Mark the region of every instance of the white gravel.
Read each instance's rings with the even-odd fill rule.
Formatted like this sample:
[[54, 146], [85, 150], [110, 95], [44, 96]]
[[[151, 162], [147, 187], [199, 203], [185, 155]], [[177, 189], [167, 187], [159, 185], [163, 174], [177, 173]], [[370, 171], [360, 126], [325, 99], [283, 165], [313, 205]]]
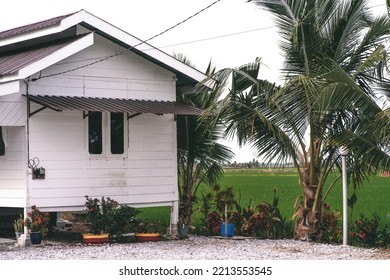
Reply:
[[383, 259], [390, 259], [390, 251], [381, 249], [370, 249], [348, 246], [324, 244], [291, 240], [238, 239], [234, 240], [200, 236], [191, 236], [186, 240], [169, 240], [146, 243], [132, 243], [92, 245], [77, 243], [63, 243], [47, 241], [40, 245], [33, 245], [25, 247], [20, 247], [16, 245], [0, 245], [0, 260], [94, 260], [126, 260], [130, 259], [139, 260], [257, 260], [261, 259], [274, 260], [356, 260]]

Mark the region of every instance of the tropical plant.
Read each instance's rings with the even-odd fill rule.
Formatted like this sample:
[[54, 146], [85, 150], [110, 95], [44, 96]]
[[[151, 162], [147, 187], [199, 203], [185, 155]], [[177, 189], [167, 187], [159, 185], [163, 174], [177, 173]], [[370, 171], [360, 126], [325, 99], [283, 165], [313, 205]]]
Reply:
[[22, 233], [23, 231], [24, 225], [24, 221], [22, 215], [21, 215], [16, 219], [15, 219], [13, 223], [13, 227], [15, 232]]
[[364, 0], [343, 1], [329, 0], [312, 1], [308, 0], [249, 0], [266, 9], [273, 15], [281, 35], [281, 47], [285, 57], [285, 67], [283, 71], [286, 83], [280, 87], [258, 78], [260, 66], [259, 62], [252, 63], [233, 69], [225, 69], [217, 72], [213, 77], [221, 89], [221, 84], [229, 85], [225, 97], [208, 110], [205, 115], [213, 115], [216, 123], [224, 120], [226, 124], [226, 137], [236, 135], [240, 144], [251, 144], [257, 150], [258, 155], [278, 163], [293, 162], [297, 170], [302, 194], [296, 202], [296, 236], [303, 240], [315, 240], [320, 233], [319, 229], [322, 206], [333, 183], [325, 191], [328, 175], [337, 168], [341, 170], [340, 147], [346, 147], [349, 152], [347, 160], [349, 181], [359, 185], [365, 179], [381, 170], [390, 170], [390, 116], [380, 103], [377, 96], [381, 93], [388, 94], [389, 82], [385, 74], [387, 50], [384, 43], [389, 37], [390, 23], [387, 14], [373, 19]]
[[43, 234], [41, 235], [45, 235], [48, 231], [49, 217], [48, 213], [44, 213], [40, 211], [36, 205], [32, 205], [34, 206], [31, 206], [31, 210], [27, 213], [27, 217], [25, 218], [24, 223], [27, 228], [30, 232], [39, 232]]
[[244, 235], [248, 235], [271, 239], [290, 238], [292, 237], [293, 229], [292, 222], [287, 220], [282, 216], [278, 207], [279, 200], [279, 196], [277, 194], [278, 189], [274, 188], [274, 195], [272, 203], [264, 202], [258, 205], [253, 209], [248, 208], [248, 212], [252, 214], [245, 220], [243, 227], [243, 231]]
[[379, 233], [380, 218], [378, 214], [373, 214], [371, 219], [369, 219], [362, 213], [360, 213], [359, 217], [350, 227], [350, 240], [352, 245], [356, 245], [366, 247], [375, 247], [377, 244]]
[[133, 232], [140, 221], [137, 216], [141, 212], [137, 209], [126, 205], [121, 205], [116, 201], [107, 196], [107, 198], [103, 197], [100, 199], [86, 196], [85, 208], [86, 218], [89, 223], [89, 227], [90, 233], [95, 234], [108, 233], [112, 236], [115, 236], [117, 240], [121, 238], [124, 233]]
[[212, 235], [219, 234], [221, 229], [221, 226], [223, 222], [223, 218], [220, 212], [215, 210], [208, 213], [206, 220], [205, 219], [207, 233]]
[[[180, 203], [179, 208], [179, 223], [182, 225], [190, 225], [194, 211], [193, 206], [196, 200], [196, 195], [201, 183], [205, 183], [211, 185], [218, 181], [221, 177], [223, 173], [223, 169], [221, 163], [228, 161], [233, 157], [233, 152], [227, 147], [218, 142], [222, 135], [222, 128], [218, 125], [211, 127], [206, 124], [211, 116], [205, 118], [201, 120], [199, 116], [180, 116], [177, 116], [177, 138], [179, 190]], [[176, 99], [201, 109], [206, 109], [216, 102], [216, 91], [210, 93], [208, 89], [203, 88], [195, 94], [190, 94], [178, 91]], [[215, 70], [210, 61], [205, 75], [211, 75]], [[179, 55], [175, 55], [181, 60], [190, 65], [192, 64], [185, 56]]]
[[320, 226], [320, 231], [319, 240], [320, 242], [333, 243], [337, 243], [341, 242], [342, 238], [342, 235], [340, 221], [342, 220], [339, 212], [335, 210], [331, 210], [329, 205], [325, 203], [323, 203], [322, 216]]

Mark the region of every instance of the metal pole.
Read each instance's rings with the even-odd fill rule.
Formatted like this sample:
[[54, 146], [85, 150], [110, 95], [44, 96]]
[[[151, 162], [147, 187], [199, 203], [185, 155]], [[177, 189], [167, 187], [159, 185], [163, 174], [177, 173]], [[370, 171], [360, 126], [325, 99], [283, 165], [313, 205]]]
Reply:
[[343, 245], [346, 246], [348, 242], [348, 222], [347, 218], [348, 204], [348, 193], [347, 178], [346, 157], [348, 152], [345, 148], [341, 149], [342, 165], [342, 175], [343, 195]]

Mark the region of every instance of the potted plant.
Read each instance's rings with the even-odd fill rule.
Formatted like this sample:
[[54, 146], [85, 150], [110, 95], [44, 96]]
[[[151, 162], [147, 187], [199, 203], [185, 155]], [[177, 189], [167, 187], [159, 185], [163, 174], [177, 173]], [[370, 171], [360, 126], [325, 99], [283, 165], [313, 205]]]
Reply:
[[236, 202], [235, 199], [234, 195], [233, 188], [229, 187], [223, 190], [222, 190], [220, 186], [216, 185], [215, 187], [214, 185], [214, 191], [216, 192], [215, 196], [216, 202], [216, 206], [218, 210], [221, 213], [223, 213], [224, 219], [224, 221], [221, 226], [220, 233], [222, 237], [233, 237], [234, 235], [234, 223], [229, 222], [229, 214], [231, 211], [231, 209]]
[[188, 234], [190, 226], [189, 227], [190, 222], [187, 215], [180, 215], [180, 210], [182, 209], [179, 209], [179, 221], [177, 227], [178, 225], [178, 229], [179, 237], [182, 238], [188, 238]]
[[38, 208], [36, 205], [33, 205], [27, 215], [26, 219], [24, 220], [24, 224], [27, 228], [29, 232], [30, 236], [31, 244], [39, 244], [42, 242], [42, 238], [45, 236], [48, 231], [49, 216], [48, 213], [42, 213]]
[[16, 238], [18, 241], [18, 239], [23, 232], [24, 230], [24, 221], [22, 215], [20, 215], [19, 218], [15, 219], [13, 223], [13, 226]]
[[158, 221], [154, 222], [146, 221], [148, 220], [143, 220], [138, 224], [137, 228], [137, 232], [135, 235], [135, 240], [138, 242], [152, 242], [161, 241], [161, 229], [160, 222]]
[[108, 228], [107, 224], [109, 219], [109, 209], [114, 208], [117, 202], [109, 198], [105, 199], [103, 196], [101, 200], [97, 198], [92, 198], [86, 195], [85, 197], [86, 199], [85, 205], [86, 209], [86, 217], [88, 224], [89, 228], [89, 232], [83, 235], [83, 242], [87, 244], [92, 244], [105, 243], [109, 241], [109, 234], [107, 228]]
[[120, 240], [124, 233], [134, 230], [139, 221], [137, 217], [139, 210], [125, 205], [119, 205], [119, 203], [109, 197], [102, 197], [101, 199], [85, 196], [86, 200], [85, 204], [86, 208], [85, 212], [87, 221], [89, 222], [89, 233], [83, 235], [83, 239], [84, 243], [103, 243], [107, 242], [111, 239]]

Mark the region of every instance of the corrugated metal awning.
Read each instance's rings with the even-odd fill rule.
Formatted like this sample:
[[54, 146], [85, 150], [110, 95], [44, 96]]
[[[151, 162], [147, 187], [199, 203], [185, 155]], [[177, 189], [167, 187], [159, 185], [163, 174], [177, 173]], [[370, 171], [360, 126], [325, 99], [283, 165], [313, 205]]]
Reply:
[[30, 113], [30, 116], [44, 109], [48, 108], [56, 111], [71, 110], [91, 111], [110, 112], [121, 112], [133, 114], [147, 113], [162, 114], [189, 115], [200, 115], [202, 110], [186, 104], [170, 101], [159, 101], [149, 100], [127, 99], [102, 98], [88, 97], [68, 96], [28, 95], [29, 100], [34, 102], [43, 106], [42, 108]]

